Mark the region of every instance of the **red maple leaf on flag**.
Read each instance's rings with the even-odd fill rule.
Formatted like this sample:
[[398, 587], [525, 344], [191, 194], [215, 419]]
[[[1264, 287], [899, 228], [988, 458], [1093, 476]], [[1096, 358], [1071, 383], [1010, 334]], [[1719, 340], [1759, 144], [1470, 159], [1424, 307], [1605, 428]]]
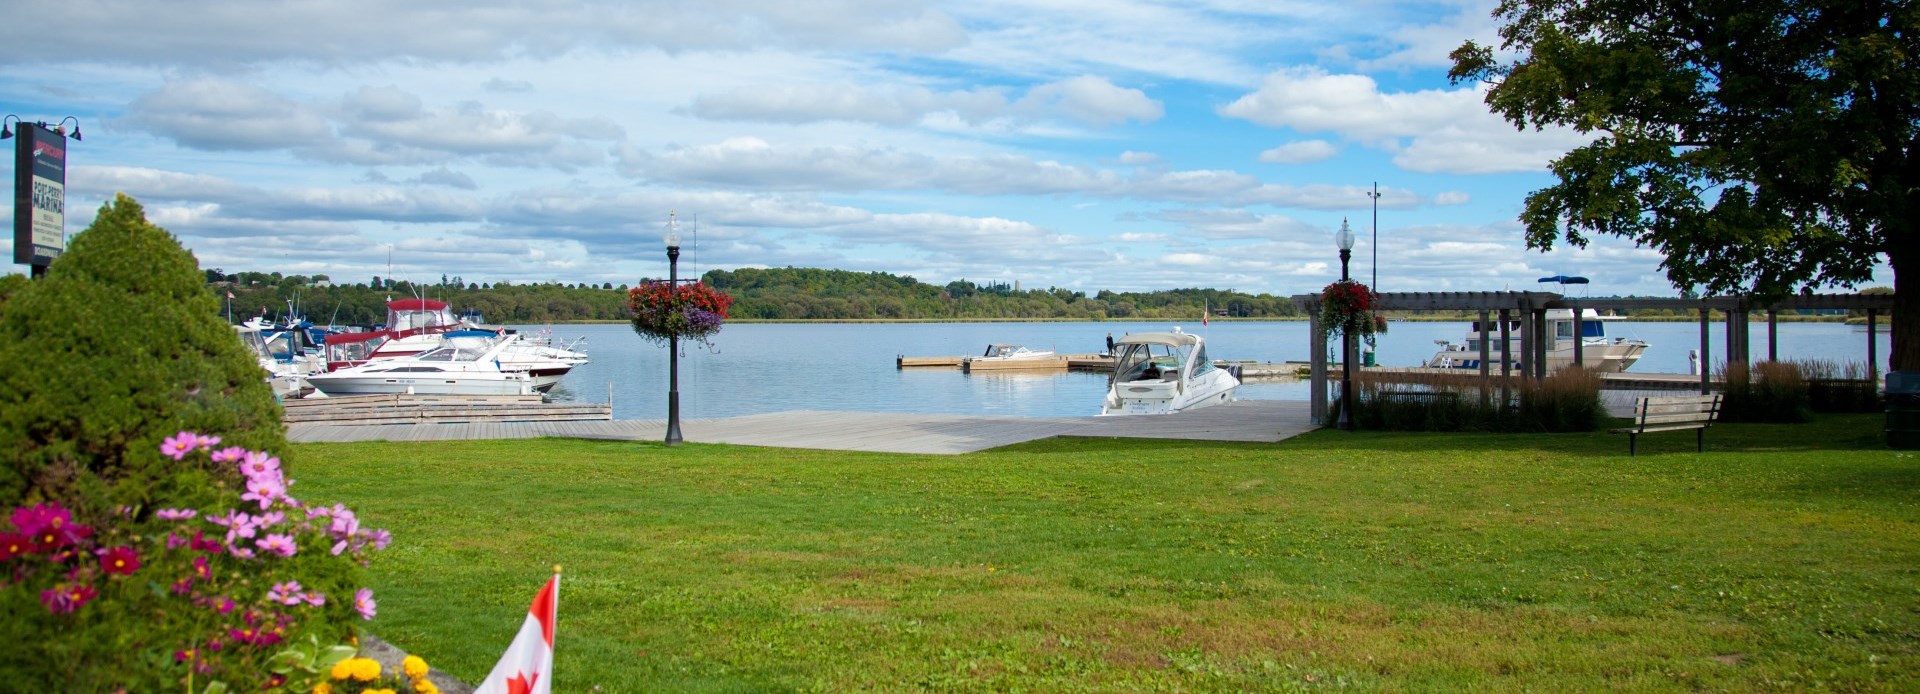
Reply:
[[527, 678], [525, 674], [517, 672], [515, 677], [507, 681], [508, 694], [530, 694], [533, 690], [534, 685], [538, 682], [539, 672], [534, 672], [531, 678]]

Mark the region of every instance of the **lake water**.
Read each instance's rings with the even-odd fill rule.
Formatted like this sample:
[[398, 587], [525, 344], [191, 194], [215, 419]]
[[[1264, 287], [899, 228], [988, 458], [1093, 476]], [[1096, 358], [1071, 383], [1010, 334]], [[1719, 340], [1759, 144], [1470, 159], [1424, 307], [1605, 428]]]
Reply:
[[[1046, 416], [1076, 416], [1096, 413], [1106, 388], [1105, 376], [1096, 373], [970, 375], [955, 369], [896, 369], [895, 356], [947, 356], [980, 354], [988, 343], [1014, 343], [1066, 353], [1103, 352], [1106, 333], [1168, 331], [1170, 323], [1080, 323], [735, 324], [724, 327], [711, 348], [686, 347], [680, 361], [682, 417], [692, 419], [799, 410]], [[553, 325], [556, 339], [583, 337], [592, 362], [571, 372], [554, 391], [555, 399], [600, 402], [612, 401], [616, 419], [664, 419], [668, 377], [667, 349], [642, 340], [625, 324]], [[1180, 326], [1206, 337], [1212, 358], [1269, 362], [1309, 360], [1307, 322], [1234, 322]], [[1780, 323], [1778, 352], [1782, 359], [1824, 359], [1865, 363], [1867, 335], [1852, 326], [1824, 323]], [[1609, 336], [1643, 339], [1651, 345], [1634, 372], [1687, 373], [1687, 350], [1699, 348], [1698, 322], [1609, 322]], [[1416, 366], [1435, 354], [1435, 339], [1461, 340], [1469, 325], [1464, 322], [1394, 322], [1378, 342], [1378, 363], [1390, 366]], [[1309, 387], [1302, 381], [1245, 384], [1238, 394], [1242, 399], [1308, 399]], [[1766, 324], [1753, 322], [1749, 346], [1757, 359], [1766, 355]], [[1709, 348], [1716, 363], [1724, 356], [1724, 325], [1713, 323]], [[1890, 336], [1884, 330], [1877, 335], [1882, 372], [1890, 349]], [[529, 332], [541, 326], [516, 326]]]

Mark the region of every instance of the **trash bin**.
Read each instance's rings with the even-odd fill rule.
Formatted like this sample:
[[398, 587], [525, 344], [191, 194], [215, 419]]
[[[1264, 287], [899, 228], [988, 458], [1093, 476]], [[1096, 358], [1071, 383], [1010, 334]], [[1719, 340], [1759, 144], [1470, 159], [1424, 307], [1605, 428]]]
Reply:
[[1887, 373], [1885, 390], [1887, 413], [1885, 432], [1888, 446], [1894, 449], [1907, 450], [1920, 449], [1920, 371], [1895, 371]]
[[1365, 367], [1372, 367], [1376, 366], [1375, 357], [1375, 353], [1370, 349], [1363, 352], [1363, 358], [1362, 365]]

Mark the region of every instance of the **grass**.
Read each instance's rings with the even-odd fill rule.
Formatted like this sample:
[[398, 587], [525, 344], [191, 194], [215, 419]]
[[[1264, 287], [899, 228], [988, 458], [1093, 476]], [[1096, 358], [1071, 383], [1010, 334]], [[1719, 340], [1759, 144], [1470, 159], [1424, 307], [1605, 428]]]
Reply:
[[1646, 436], [1632, 459], [1623, 436], [1317, 432], [1275, 445], [1068, 439], [946, 457], [555, 440], [396, 444], [309, 444], [296, 447], [302, 498], [343, 501], [397, 538], [371, 570], [381, 603], [372, 630], [470, 682], [481, 678], [504, 649], [551, 564], [564, 564], [556, 668], [564, 691], [1284, 691], [1346, 686], [1370, 690], [1915, 690], [1920, 681], [1920, 473], [1913, 455], [1881, 448], [1878, 416], [1848, 414], [1797, 426], [1723, 425], [1708, 431], [1709, 453], [1694, 454], [1692, 432]]

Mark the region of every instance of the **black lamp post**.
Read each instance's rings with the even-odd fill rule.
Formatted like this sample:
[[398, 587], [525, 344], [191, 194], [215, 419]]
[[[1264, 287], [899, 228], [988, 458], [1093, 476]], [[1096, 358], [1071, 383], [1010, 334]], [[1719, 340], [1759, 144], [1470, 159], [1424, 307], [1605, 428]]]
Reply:
[[[1351, 432], [1354, 428], [1351, 412], [1353, 408], [1351, 355], [1353, 346], [1351, 324], [1341, 326], [1342, 339], [1340, 357], [1342, 364], [1341, 406], [1337, 427], [1341, 430]], [[1349, 281], [1349, 263], [1355, 237], [1348, 225], [1347, 220], [1343, 218], [1342, 225], [1335, 236], [1341, 263], [1341, 282]]]
[[[670, 385], [668, 397], [668, 418], [664, 443], [668, 446], [676, 446], [682, 443], [679, 418], [678, 370], [677, 335], [669, 338], [670, 360]], [[681, 239], [675, 215], [670, 212], [670, 219], [663, 236], [670, 265], [669, 278], [669, 291], [677, 291], [677, 260], [680, 254]]]

